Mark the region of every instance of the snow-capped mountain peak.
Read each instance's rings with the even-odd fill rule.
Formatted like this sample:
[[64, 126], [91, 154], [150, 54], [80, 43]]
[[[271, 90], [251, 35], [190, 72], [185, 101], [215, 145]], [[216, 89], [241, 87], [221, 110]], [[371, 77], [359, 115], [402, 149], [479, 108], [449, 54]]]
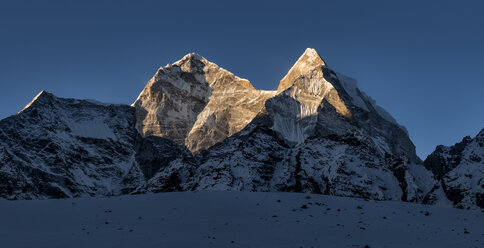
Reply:
[[[192, 52], [187, 54], [181, 59], [173, 63], [160, 68], [158, 72], [155, 76], [161, 74], [160, 76], [164, 73], [169, 73], [173, 71], [169, 71], [174, 68], [175, 71], [179, 70], [184, 72], [205, 74], [203, 75], [207, 77], [211, 75], [211, 72], [219, 71], [225, 74], [228, 74], [234, 77], [235, 79], [241, 86], [254, 89], [249, 80], [235, 76], [230, 72], [214, 63], [208, 60], [202, 56], [196, 53]], [[216, 81], [212, 78], [198, 78], [200, 83], [207, 83], [210, 85]], [[218, 83], [223, 83], [227, 81], [225, 81]]]
[[39, 93], [32, 99], [30, 103], [29, 103], [21, 110], [17, 113], [20, 113], [29, 108], [36, 105], [39, 105], [48, 103], [55, 99], [55, 96], [52, 94], [44, 90]]
[[198, 54], [190, 53], [178, 61], [170, 65], [160, 68], [141, 93], [133, 105], [136, 109], [137, 120], [137, 128], [142, 135], [152, 135], [169, 138], [179, 144], [187, 146], [192, 152], [196, 153], [206, 149], [241, 130], [262, 110], [266, 99], [276, 94], [271, 92], [256, 90], [247, 79], [240, 78], [230, 72], [207, 60]]
[[278, 95], [268, 100], [266, 107], [274, 120], [272, 129], [277, 132], [289, 142], [299, 144], [317, 133], [323, 133], [327, 135], [342, 135], [358, 133], [364, 136], [372, 137], [382, 153], [389, 153], [403, 155], [414, 161], [420, 161], [415, 153], [415, 148], [404, 129], [382, 108], [372, 99], [359, 89], [355, 80], [334, 71], [325, 63], [314, 49], [308, 48], [289, 71], [286, 76], [282, 79], [278, 88]]
[[314, 48], [307, 48], [305, 51], [291, 68], [285, 77], [281, 80], [277, 90], [278, 94], [291, 86], [291, 85], [298, 76], [303, 75], [308, 73], [312, 70], [317, 66], [322, 66], [327, 65], [321, 58]]

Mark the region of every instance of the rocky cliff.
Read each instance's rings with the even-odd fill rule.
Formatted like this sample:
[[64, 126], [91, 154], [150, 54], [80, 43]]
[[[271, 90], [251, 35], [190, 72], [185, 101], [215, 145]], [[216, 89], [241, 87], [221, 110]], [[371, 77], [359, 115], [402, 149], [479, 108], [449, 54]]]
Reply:
[[[463, 208], [472, 208], [476, 206], [484, 209], [484, 128], [473, 138], [467, 136], [460, 142], [452, 146], [437, 146], [436, 150], [431, 154], [427, 158], [424, 162], [425, 166], [434, 173], [435, 177], [439, 182], [433, 189], [442, 189], [446, 196], [456, 207]], [[436, 194], [432, 192], [431, 196]]]
[[141, 93], [133, 105], [136, 109], [137, 129], [144, 135], [153, 135], [170, 139], [181, 145], [186, 145], [191, 152], [197, 153], [208, 148], [243, 129], [263, 108], [266, 99], [273, 96], [276, 92], [256, 90], [248, 80], [240, 78], [200, 56], [196, 54], [188, 54], [180, 60], [170, 65], [160, 68]]

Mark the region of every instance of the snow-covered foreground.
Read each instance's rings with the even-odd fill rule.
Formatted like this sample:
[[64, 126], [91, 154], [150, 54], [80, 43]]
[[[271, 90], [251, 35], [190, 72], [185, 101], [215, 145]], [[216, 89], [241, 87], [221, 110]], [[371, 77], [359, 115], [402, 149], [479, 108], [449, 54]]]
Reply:
[[396, 247], [484, 247], [484, 213], [477, 211], [468, 211], [442, 207], [395, 202], [379, 202], [356, 199], [292, 193], [205, 192], [183, 192], [140, 195], [108, 198], [95, 198], [52, 200], [12, 201], [0, 200], [0, 247], [214, 247]]

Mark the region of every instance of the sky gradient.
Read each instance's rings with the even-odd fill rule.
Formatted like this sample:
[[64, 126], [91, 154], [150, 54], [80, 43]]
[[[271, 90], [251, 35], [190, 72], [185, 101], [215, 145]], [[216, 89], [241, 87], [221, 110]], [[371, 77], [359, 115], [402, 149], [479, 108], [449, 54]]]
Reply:
[[335, 70], [358, 80], [358, 86], [374, 99], [408, 129], [410, 137], [416, 146], [418, 155], [423, 159], [439, 144], [451, 145], [467, 135], [475, 136], [484, 126], [484, 83], [482, 77], [484, 65], [484, 18], [482, 1], [238, 1], [231, 4], [212, 1], [0, 1], [0, 119], [14, 114], [22, 108], [42, 89], [61, 97], [92, 99], [107, 102], [131, 104], [158, 68], [179, 59], [189, 52], [196, 52], [213, 62], [241, 77], [249, 79], [256, 89], [275, 90], [281, 79], [307, 47], [315, 48], [328, 65]]

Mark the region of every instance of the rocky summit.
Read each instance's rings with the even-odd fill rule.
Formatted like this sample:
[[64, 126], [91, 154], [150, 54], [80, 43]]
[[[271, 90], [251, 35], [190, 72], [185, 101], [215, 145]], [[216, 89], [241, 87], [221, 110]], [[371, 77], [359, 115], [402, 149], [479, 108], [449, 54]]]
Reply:
[[484, 159], [482, 132], [474, 139], [468, 138], [452, 147], [441, 146], [423, 162], [416, 155], [415, 148], [405, 129], [370, 97], [358, 88], [355, 80], [334, 71], [314, 50], [308, 47], [281, 81], [276, 91], [264, 91], [255, 89], [248, 80], [239, 77], [194, 53], [188, 54], [178, 61], [160, 68], [131, 106], [106, 104], [88, 100], [62, 99], [44, 91], [17, 114], [0, 121], [0, 196], [9, 199], [54, 198], [111, 195], [152, 192], [206, 190], [304, 192], [340, 196], [450, 205], [462, 208], [483, 208], [482, 166]]
[[200, 56], [192, 53], [187, 55], [173, 64], [160, 68], [139, 96], [133, 105], [136, 109], [137, 129], [144, 135], [151, 135], [163, 137], [170, 139], [181, 145], [185, 145], [192, 153], [197, 153], [208, 148], [243, 129], [264, 107], [265, 100], [273, 96], [276, 92], [256, 90], [248, 80], [240, 78]]

